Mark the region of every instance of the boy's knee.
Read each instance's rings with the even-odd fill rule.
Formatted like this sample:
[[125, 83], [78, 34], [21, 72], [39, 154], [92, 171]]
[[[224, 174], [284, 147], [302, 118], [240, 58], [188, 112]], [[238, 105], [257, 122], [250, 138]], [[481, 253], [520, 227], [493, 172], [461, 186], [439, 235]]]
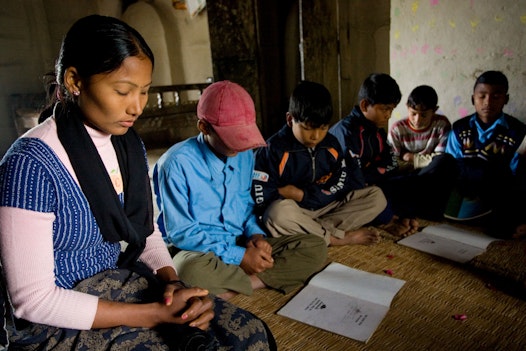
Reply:
[[290, 199], [284, 199], [282, 200], [277, 200], [272, 203], [267, 210], [264, 217], [265, 221], [270, 220], [275, 224], [280, 225], [285, 222], [286, 223], [291, 219], [291, 213], [296, 212], [299, 207], [295, 201]]
[[307, 248], [308, 254], [311, 258], [312, 264], [315, 269], [319, 268], [323, 264], [324, 264], [328, 256], [328, 246], [325, 239], [321, 237], [314, 235], [303, 235], [301, 240]]
[[205, 277], [209, 274], [202, 274], [207, 271], [212, 263], [215, 257], [212, 253], [202, 253], [186, 251], [182, 251], [174, 256], [173, 261], [178, 275], [180, 279], [192, 285], [197, 286], [201, 284], [200, 277]]
[[379, 211], [381, 211], [385, 209], [387, 205], [387, 200], [385, 195], [381, 188], [376, 186], [372, 186], [371, 192], [370, 194], [371, 198], [373, 198], [376, 205]]

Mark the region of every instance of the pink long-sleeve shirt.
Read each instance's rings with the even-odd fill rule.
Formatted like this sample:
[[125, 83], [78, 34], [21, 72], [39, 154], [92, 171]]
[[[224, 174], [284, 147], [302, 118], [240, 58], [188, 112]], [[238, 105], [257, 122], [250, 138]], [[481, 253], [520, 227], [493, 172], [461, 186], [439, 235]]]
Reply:
[[[97, 309], [99, 297], [59, 287], [55, 284], [53, 246], [53, 230], [54, 214], [1, 206], [0, 211], [0, 247], [2, 255], [2, 263], [15, 316], [37, 323], [75, 329], [91, 329]], [[139, 258], [154, 272], [163, 267], [173, 267], [173, 262], [156, 224], [153, 233], [147, 238], [145, 250]], [[86, 127], [109, 173], [117, 192], [122, 191], [118, 163], [109, 135]], [[26, 133], [23, 137], [39, 138], [52, 148], [76, 181], [78, 182], [66, 152], [58, 138], [54, 118], [48, 118], [45, 122]]]

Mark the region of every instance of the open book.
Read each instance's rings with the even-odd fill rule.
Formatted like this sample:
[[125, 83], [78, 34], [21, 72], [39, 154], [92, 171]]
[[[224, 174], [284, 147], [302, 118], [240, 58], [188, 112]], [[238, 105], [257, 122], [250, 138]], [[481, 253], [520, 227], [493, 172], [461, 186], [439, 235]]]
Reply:
[[461, 263], [466, 263], [478, 255], [484, 252], [490, 243], [499, 239], [494, 238], [483, 233], [464, 229], [447, 224], [441, 224], [437, 225], [431, 225], [426, 227], [421, 231], [398, 241], [399, 244]]
[[302, 290], [277, 312], [277, 314], [341, 335], [363, 342], [367, 342], [387, 313], [390, 307], [391, 301], [406, 281], [386, 276], [371, 273], [351, 268], [341, 264], [332, 262], [322, 271], [314, 276]]

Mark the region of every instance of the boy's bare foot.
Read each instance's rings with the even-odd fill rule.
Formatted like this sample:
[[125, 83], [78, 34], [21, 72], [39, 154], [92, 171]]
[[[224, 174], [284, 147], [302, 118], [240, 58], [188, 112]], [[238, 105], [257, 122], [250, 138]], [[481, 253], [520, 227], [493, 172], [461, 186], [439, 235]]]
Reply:
[[412, 218], [402, 218], [404, 219], [399, 219], [397, 220], [401, 221], [404, 226], [408, 226], [409, 228], [409, 232], [406, 234], [408, 235], [413, 234], [417, 232], [419, 228], [419, 223], [416, 219]]
[[379, 226], [384, 230], [393, 235], [399, 237], [405, 237], [413, 234], [417, 232], [419, 228], [419, 224], [416, 219], [404, 218], [399, 218], [398, 216], [394, 216], [390, 223]]
[[512, 238], [515, 239], [526, 239], [526, 224], [522, 224], [516, 227], [515, 233], [513, 233]]
[[255, 274], [251, 275], [250, 276], [251, 286], [253, 290], [265, 288], [266, 286], [264, 282]]
[[[265, 288], [266, 287], [265, 283], [254, 274], [249, 276], [251, 284], [251, 286], [253, 290]], [[217, 295], [219, 297], [226, 301], [227, 301], [235, 296], [239, 294], [238, 292], [229, 290], [225, 292]]]
[[378, 243], [380, 240], [380, 235], [376, 230], [367, 228], [362, 228], [355, 230], [346, 232], [344, 238], [337, 238], [331, 236], [330, 243], [331, 246], [354, 245], [370, 245]]

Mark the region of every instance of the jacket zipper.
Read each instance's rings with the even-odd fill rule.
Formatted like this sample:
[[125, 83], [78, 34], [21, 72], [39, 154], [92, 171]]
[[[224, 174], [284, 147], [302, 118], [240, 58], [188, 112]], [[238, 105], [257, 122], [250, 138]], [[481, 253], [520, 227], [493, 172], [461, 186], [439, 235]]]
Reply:
[[316, 174], [315, 159], [315, 151], [313, 151], [309, 148], [308, 150], [311, 157], [312, 173], [312, 178], [311, 182], [313, 182], [317, 179], [315, 179]]

